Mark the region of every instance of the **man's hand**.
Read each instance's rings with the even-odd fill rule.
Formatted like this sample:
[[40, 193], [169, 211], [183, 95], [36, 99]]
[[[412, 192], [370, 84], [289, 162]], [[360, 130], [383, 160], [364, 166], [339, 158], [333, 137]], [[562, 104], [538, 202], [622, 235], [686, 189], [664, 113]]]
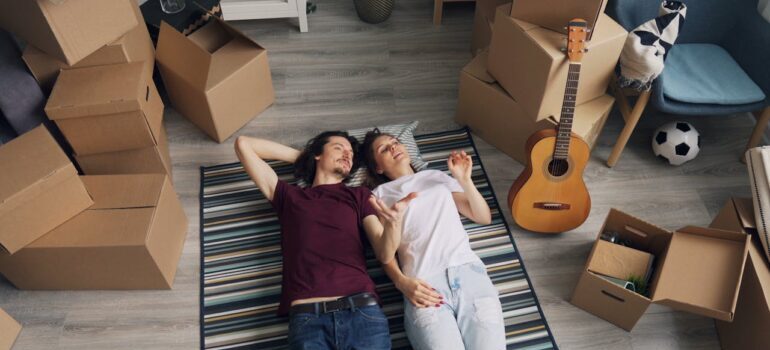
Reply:
[[458, 181], [467, 180], [471, 180], [472, 169], [473, 167], [472, 157], [464, 151], [459, 152], [453, 151], [450, 155], [447, 160], [448, 169], [449, 169], [453, 177]]
[[432, 288], [428, 283], [418, 279], [405, 276], [395, 285], [413, 305], [418, 308], [435, 307], [439, 307], [443, 302], [443, 297]]
[[380, 199], [372, 195], [368, 200], [377, 213], [378, 216], [383, 225], [400, 225], [406, 210], [410, 201], [417, 197], [417, 192], [412, 192], [397, 202], [391, 207], [389, 207]]

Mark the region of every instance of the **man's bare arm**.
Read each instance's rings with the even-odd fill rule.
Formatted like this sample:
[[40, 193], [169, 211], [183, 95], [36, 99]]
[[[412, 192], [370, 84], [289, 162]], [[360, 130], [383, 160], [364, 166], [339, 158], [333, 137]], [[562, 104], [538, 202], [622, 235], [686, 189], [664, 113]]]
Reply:
[[256, 185], [264, 194], [268, 200], [272, 201], [278, 178], [274, 170], [267, 164], [265, 160], [279, 160], [291, 163], [295, 162], [301, 151], [292, 148], [272, 141], [244, 136], [239, 136], [235, 142], [235, 151], [245, 170]]

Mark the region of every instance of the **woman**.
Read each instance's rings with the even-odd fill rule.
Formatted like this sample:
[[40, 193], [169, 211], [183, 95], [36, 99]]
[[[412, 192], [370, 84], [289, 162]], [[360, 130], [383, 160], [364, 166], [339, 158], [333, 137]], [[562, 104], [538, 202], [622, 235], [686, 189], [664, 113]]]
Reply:
[[402, 232], [397, 250], [399, 265], [393, 258], [384, 267], [387, 274], [405, 296], [405, 329], [413, 347], [417, 349], [505, 349], [505, 333], [501, 307], [497, 291], [488, 276], [484, 264], [472, 250], [458, 212], [477, 223], [486, 224], [491, 222], [490, 208], [471, 180], [472, 158], [464, 152], [453, 152], [446, 161], [452, 177], [438, 170], [425, 170], [415, 173], [405, 146], [392, 135], [381, 133], [376, 129], [366, 134], [361, 151], [372, 185], [377, 185], [370, 202], [383, 214], [399, 200], [415, 193], [402, 218]]

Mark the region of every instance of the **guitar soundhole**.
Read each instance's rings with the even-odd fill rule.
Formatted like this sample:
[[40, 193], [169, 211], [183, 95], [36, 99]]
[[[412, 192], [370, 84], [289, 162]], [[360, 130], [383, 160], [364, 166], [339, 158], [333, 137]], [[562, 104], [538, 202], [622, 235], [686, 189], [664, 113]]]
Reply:
[[565, 159], [552, 159], [548, 166], [548, 170], [551, 175], [557, 177], [561, 176], [567, 173], [569, 166], [569, 162]]

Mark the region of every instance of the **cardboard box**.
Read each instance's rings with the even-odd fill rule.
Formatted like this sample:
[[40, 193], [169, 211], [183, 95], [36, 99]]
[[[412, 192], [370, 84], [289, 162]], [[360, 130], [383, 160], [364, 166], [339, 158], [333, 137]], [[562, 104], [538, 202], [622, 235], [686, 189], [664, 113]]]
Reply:
[[[607, 4], [606, 0], [582, 0], [578, 1], [572, 0], [515, 0], [509, 13], [511, 17], [518, 19], [565, 34], [567, 33], [565, 27], [569, 21], [575, 18], [580, 18], [586, 20], [588, 29], [594, 29], [597, 23], [601, 18]], [[589, 40], [594, 32], [589, 32]]]
[[107, 65], [66, 70], [62, 71], [54, 87], [45, 109], [50, 119], [54, 120], [71, 145], [77, 155], [86, 155], [150, 147], [157, 145], [161, 129], [164, 106], [152, 80], [144, 74], [144, 63], [126, 63], [128, 64]]
[[[542, 27], [509, 17], [508, 4], [498, 8], [493, 29], [494, 34], [490, 42], [488, 67], [490, 73], [513, 98], [521, 103], [523, 110], [538, 120], [560, 115], [563, 102], [569, 64], [566, 54], [560, 50], [566, 46], [566, 36]], [[576, 102], [580, 104], [594, 99], [605, 94], [627, 35], [625, 29], [602, 13], [602, 19], [596, 26], [592, 41], [587, 44], [589, 51], [583, 55]]]
[[652, 302], [665, 305], [675, 309], [731, 322], [734, 317], [745, 262], [748, 254], [749, 244], [748, 236], [734, 232], [690, 226], [671, 232], [619, 211], [611, 209], [600, 233], [607, 231], [617, 232], [624, 239], [631, 241], [633, 248], [652, 253], [656, 258], [656, 264], [649, 287], [649, 298], [623, 288], [591, 272], [587, 268], [596, 254], [599, 238], [593, 248], [572, 297], [573, 304], [630, 332]]
[[70, 65], [74, 65], [82, 59], [98, 50], [103, 46], [114, 41], [139, 24], [132, 9], [136, 4], [134, 0], [61, 0], [57, 1], [43, 0], [0, 0], [0, 7], [6, 10], [0, 12], [0, 26], [24, 39], [28, 43]]
[[44, 91], [49, 94], [61, 69], [68, 69], [113, 64], [135, 62], [145, 62], [145, 75], [152, 76], [154, 66], [154, 47], [138, 6], [134, 4], [133, 9], [139, 24], [120, 38], [102, 47], [73, 65], [70, 65], [47, 54], [31, 45], [27, 45], [22, 56], [27, 66]]
[[58, 227], [12, 256], [0, 253], [0, 270], [18, 289], [45, 289], [49, 290], [70, 289], [171, 289], [187, 231], [187, 218], [167, 176], [162, 174], [142, 174], [138, 175], [115, 175], [85, 176], [81, 178], [94, 199], [94, 206]]
[[495, 11], [498, 6], [505, 4], [510, 4], [512, 0], [477, 0], [475, 5], [474, 20], [471, 45], [471, 52], [473, 56], [488, 48], [491, 38], [493, 25], [495, 17]]
[[[558, 117], [551, 117], [537, 121], [533, 116], [524, 111], [521, 105], [503, 90], [486, 71], [487, 52], [480, 54], [464, 67], [460, 75], [458, 105], [455, 120], [458, 124], [468, 125], [475, 134], [524, 165], [528, 162], [528, 156], [525, 152], [526, 140], [536, 131], [556, 126]], [[615, 98], [609, 95], [605, 95], [576, 107], [573, 123], [573, 132], [582, 137], [592, 148], [601, 131], [611, 110]]]
[[588, 263], [587, 270], [591, 272], [624, 280], [628, 280], [630, 276], [635, 276], [639, 278], [646, 278], [651, 269], [654, 257], [649, 253], [617, 244], [599, 240], [596, 244], [593, 254], [593, 258]]
[[750, 234], [752, 243], [749, 248], [749, 255], [744, 272], [737, 306], [735, 312], [735, 316], [732, 322], [716, 321], [716, 326], [722, 349], [729, 350], [764, 349], [770, 346], [770, 339], [767, 334], [770, 329], [770, 265], [763, 257], [761, 244], [756, 234], [756, 226], [752, 200], [748, 198], [733, 198], [728, 201], [711, 224], [711, 227]]
[[165, 128], [162, 128], [157, 146], [131, 150], [87, 155], [75, 155], [76, 161], [85, 175], [133, 174], [154, 173], [161, 173], [169, 175], [169, 179], [173, 182], [172, 165], [170, 156]]
[[266, 50], [219, 18], [211, 17], [208, 23], [187, 37], [166, 23], [162, 23], [157, 48], [156, 57], [163, 81], [172, 104], [178, 111], [217, 142], [222, 142], [274, 102], [274, 94]]
[[0, 147], [0, 163], [4, 166], [0, 173], [0, 249], [13, 254], [61, 224], [75, 216], [93, 204], [92, 200], [78, 176], [76, 169], [44, 126], [40, 126]]
[[0, 309], [0, 350], [10, 350], [15, 342], [15, 341], [22, 329], [21, 325], [8, 315], [4, 310]]

